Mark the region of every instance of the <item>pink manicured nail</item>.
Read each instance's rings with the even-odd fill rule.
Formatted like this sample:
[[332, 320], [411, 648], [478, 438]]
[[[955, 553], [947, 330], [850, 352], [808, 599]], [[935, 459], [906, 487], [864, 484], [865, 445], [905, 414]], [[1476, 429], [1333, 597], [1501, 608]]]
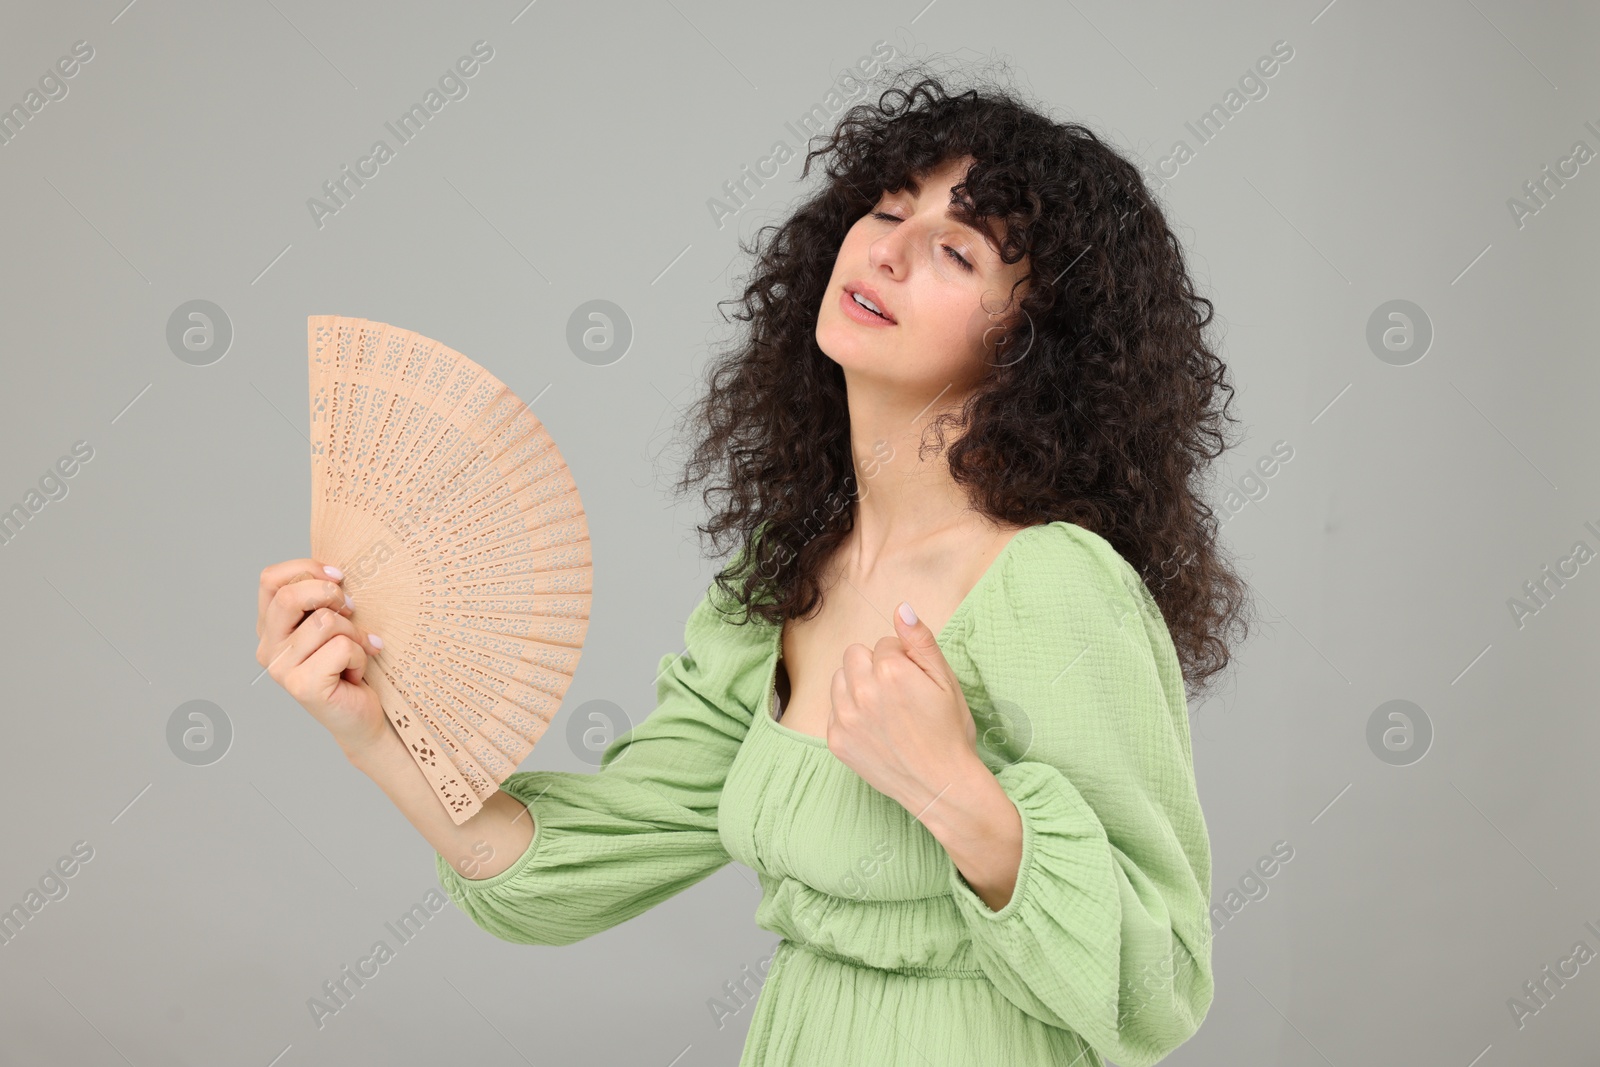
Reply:
[[335, 580], [342, 580], [344, 576], [343, 572], [339, 569], [333, 566], [325, 565], [324, 570], [329, 577]]
[[915, 625], [918, 620], [916, 614], [908, 602], [902, 602], [899, 608], [899, 613], [902, 620], [908, 625]]
[[369, 640], [374, 649], [382, 649], [384, 644], [381, 638], [375, 634], [368, 634]]

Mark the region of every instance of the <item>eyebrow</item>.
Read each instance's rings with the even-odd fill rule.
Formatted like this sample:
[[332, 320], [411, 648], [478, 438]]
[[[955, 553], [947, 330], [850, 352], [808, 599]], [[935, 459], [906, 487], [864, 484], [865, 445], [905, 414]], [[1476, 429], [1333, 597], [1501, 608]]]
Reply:
[[[962, 226], [982, 238], [986, 247], [998, 256], [997, 247], [999, 240], [994, 234], [974, 225], [956, 214], [953, 208], [947, 207], [945, 214], [946, 218]], [[907, 188], [915, 199], [919, 197], [922, 188], [919, 182], [913, 177], [907, 176], [905, 180]]]

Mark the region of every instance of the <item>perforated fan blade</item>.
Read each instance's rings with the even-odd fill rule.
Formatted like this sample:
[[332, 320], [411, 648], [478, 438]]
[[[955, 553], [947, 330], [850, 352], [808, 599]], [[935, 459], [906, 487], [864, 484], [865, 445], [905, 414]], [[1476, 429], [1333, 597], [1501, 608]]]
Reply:
[[588, 623], [592, 586], [589, 534], [579, 493], [555, 444], [525, 403], [492, 374], [462, 354], [412, 331], [361, 318], [325, 315], [308, 317], [312, 481], [311, 556], [343, 569], [355, 624], [384, 638], [384, 650], [369, 659], [365, 676], [398, 734], [457, 826], [469, 819], [534, 747], [558, 709], [576, 668]]

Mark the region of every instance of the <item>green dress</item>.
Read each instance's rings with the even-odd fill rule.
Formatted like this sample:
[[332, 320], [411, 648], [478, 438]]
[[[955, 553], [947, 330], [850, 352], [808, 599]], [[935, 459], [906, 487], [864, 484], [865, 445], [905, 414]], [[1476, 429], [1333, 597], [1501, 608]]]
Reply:
[[526, 852], [498, 876], [470, 881], [436, 853], [437, 876], [457, 906], [481, 928], [506, 942], [563, 946], [625, 922], [737, 860], [758, 873], [763, 894], [754, 922], [781, 937], [760, 988], [739, 1067], [1053, 1064], [1100, 1067], [1104, 1056], [1123, 1067], [1155, 1064], [1195, 1033], [1212, 1003], [1209, 843], [1194, 777], [1184, 689], [1169, 631], [1142, 580], [1106, 540], [1075, 524], [1059, 521], [1022, 529], [1007, 544], [937, 636], [978, 725], [980, 755], [1021, 814], [1024, 846], [1013, 895], [994, 912], [971, 890], [941, 844], [907, 809], [871, 787], [817, 739], [774, 720], [781, 628], [758, 619], [736, 626], [716, 610], [729, 603], [714, 582], [685, 624], [685, 652], [661, 659], [655, 711], [605, 749], [599, 772], [517, 771], [500, 786], [530, 807], [536, 832]]

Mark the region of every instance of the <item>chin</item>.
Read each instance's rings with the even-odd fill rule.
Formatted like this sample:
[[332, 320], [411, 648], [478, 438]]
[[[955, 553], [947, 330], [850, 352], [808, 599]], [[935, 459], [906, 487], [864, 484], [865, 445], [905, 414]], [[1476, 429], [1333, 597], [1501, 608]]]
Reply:
[[875, 330], [863, 327], [851, 321], [835, 308], [830, 307], [821, 312], [814, 335], [818, 348], [831, 360], [847, 372], [854, 372], [866, 377], [893, 377], [902, 358], [901, 347], [906, 341], [900, 330]]
[[882, 363], [880, 358], [875, 358], [868, 338], [853, 336], [856, 332], [851, 329], [852, 323], [827, 322], [819, 322], [815, 337], [818, 347], [828, 358], [845, 369], [866, 369]]
[[848, 339], [841, 328], [844, 324], [832, 321], [825, 312], [820, 318], [814, 336], [818, 347], [827, 357], [835, 362], [840, 362], [837, 354], [847, 350], [850, 346]]

